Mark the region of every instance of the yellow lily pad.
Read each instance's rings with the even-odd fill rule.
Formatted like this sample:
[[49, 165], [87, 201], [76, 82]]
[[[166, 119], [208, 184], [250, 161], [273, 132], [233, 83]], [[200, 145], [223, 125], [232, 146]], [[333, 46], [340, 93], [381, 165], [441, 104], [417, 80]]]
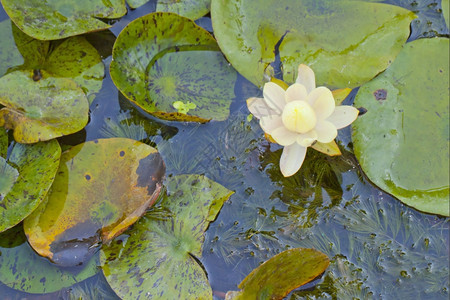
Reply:
[[153, 148], [140, 142], [123, 138], [112, 138], [91, 141], [75, 146], [62, 154], [60, 166], [47, 201], [43, 204], [24, 221], [24, 228], [30, 245], [41, 255], [47, 257], [57, 264], [66, 266], [82, 264], [98, 249], [98, 244], [107, 243], [122, 232], [139, 219], [149, 206], [153, 205], [159, 194], [165, 170], [164, 164], [158, 152]]

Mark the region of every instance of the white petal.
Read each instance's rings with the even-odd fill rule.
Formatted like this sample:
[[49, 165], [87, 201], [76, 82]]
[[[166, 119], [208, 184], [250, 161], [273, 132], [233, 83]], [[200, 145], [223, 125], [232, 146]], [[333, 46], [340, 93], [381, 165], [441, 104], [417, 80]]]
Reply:
[[249, 111], [258, 119], [260, 119], [263, 117], [271, 115], [278, 114], [277, 112], [268, 106], [264, 98], [261, 98], [253, 97], [246, 100]]
[[319, 87], [314, 90], [308, 95], [308, 102], [313, 108], [316, 114], [317, 120], [323, 120], [329, 117], [333, 112], [335, 108], [335, 102], [332, 93], [328, 88], [324, 87]]
[[312, 92], [315, 88], [315, 75], [312, 69], [307, 66], [303, 64], [300, 64], [298, 68], [298, 75], [296, 81], [296, 83], [302, 84], [305, 87], [308, 94]]
[[263, 91], [263, 95], [266, 102], [269, 107], [281, 113], [283, 110], [286, 103], [285, 100], [285, 90], [275, 83], [271, 82], [269, 82], [264, 85]]
[[337, 106], [331, 116], [327, 118], [327, 120], [335, 125], [337, 129], [340, 129], [349, 125], [356, 119], [359, 113], [358, 109], [355, 108], [355, 107], [343, 105], [344, 106]]
[[296, 140], [298, 144], [304, 147], [308, 147], [312, 145], [316, 140], [317, 142], [318, 135], [316, 131], [314, 130], [310, 130], [309, 132], [302, 134], [301, 133], [298, 137], [297, 135], [297, 140]]
[[283, 126], [278, 128], [277, 128], [270, 133], [270, 134], [275, 141], [279, 144], [283, 146], [287, 146], [292, 144], [295, 143], [298, 135], [298, 133], [288, 130]]
[[321, 142], [322, 143], [328, 143], [332, 141], [336, 138], [337, 134], [337, 130], [335, 126], [335, 125], [330, 122], [326, 121], [319, 121], [316, 126], [315, 129], [317, 133], [318, 136], [317, 141]]
[[302, 84], [294, 83], [293, 85], [289, 86], [285, 93], [285, 99], [286, 103], [290, 102], [291, 101], [296, 101], [300, 100], [303, 101], [307, 101], [307, 98], [308, 94], [306, 88]]
[[307, 148], [300, 145], [296, 143], [292, 144], [292, 145], [284, 147], [280, 160], [280, 168], [282, 173], [284, 177], [292, 176], [299, 170], [304, 160], [306, 153]]
[[284, 127], [281, 116], [277, 115], [270, 115], [261, 118], [259, 123], [261, 127], [264, 131], [265, 132], [271, 135], [274, 130], [280, 127]]

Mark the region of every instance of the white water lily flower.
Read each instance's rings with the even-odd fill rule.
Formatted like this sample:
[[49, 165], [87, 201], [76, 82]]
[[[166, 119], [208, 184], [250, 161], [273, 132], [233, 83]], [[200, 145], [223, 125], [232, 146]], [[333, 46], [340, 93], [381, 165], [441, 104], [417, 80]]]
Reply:
[[345, 127], [352, 123], [358, 117], [358, 110], [351, 106], [335, 106], [335, 101], [332, 93], [327, 87], [315, 87], [315, 75], [311, 68], [303, 64], [298, 67], [298, 76], [295, 83], [285, 90], [275, 83], [269, 82], [264, 85], [263, 92], [264, 98], [251, 98], [246, 101], [251, 113], [260, 120], [260, 125], [264, 131], [272, 137], [274, 141], [284, 147], [280, 162], [281, 173], [286, 177], [293, 175], [299, 170], [304, 160], [307, 148], [317, 141], [323, 143], [330, 143], [337, 137], [337, 129]]

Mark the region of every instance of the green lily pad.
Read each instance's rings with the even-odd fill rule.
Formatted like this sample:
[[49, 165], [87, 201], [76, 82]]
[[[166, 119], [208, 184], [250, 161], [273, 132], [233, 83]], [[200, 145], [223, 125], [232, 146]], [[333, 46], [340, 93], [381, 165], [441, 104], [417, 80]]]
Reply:
[[102, 249], [102, 268], [108, 282], [114, 291], [123, 299], [155, 298], [160, 299], [212, 299], [212, 291], [204, 271], [195, 258], [201, 258], [204, 234], [210, 222], [214, 220], [224, 203], [233, 192], [201, 175], [179, 175], [168, 179], [167, 185], [168, 195], [164, 196], [163, 205], [171, 211], [173, 217], [165, 220], [157, 220], [145, 216], [135, 224], [129, 235], [124, 235], [109, 246]]
[[97, 250], [100, 243], [107, 243], [126, 229], [140, 218], [144, 214], [146, 209], [154, 203], [159, 194], [165, 170], [164, 164], [158, 152], [153, 148], [140, 142], [123, 138], [110, 138], [91, 141], [75, 146], [61, 155], [61, 163], [51, 191], [48, 195], [48, 201], [44, 203], [24, 221], [24, 228], [30, 244], [40, 255], [47, 257], [55, 263], [64, 266], [71, 266], [83, 263]]
[[0, 234], [0, 282], [13, 289], [29, 293], [51, 293], [80, 282], [98, 273], [98, 256], [91, 259], [85, 266], [74, 269], [60, 268], [54, 265], [36, 254], [26, 241], [22, 226], [17, 226], [9, 230]]
[[[130, 100], [148, 112], [160, 118], [170, 120], [207, 122], [211, 119], [218, 120], [225, 120], [229, 114], [229, 107], [234, 96], [234, 85], [237, 75], [234, 69], [230, 67], [220, 51], [213, 37], [205, 30], [198, 26], [191, 20], [172, 13], [153, 13], [137, 19], [129, 24], [118, 37], [113, 47], [113, 60], [110, 68], [111, 78], [120, 91]], [[184, 113], [179, 111], [173, 105], [179, 101], [186, 103], [190, 102], [197, 106]]]
[[[211, 0], [157, 0], [156, 3], [156, 12], [172, 12], [185, 17], [195, 20], [205, 15], [209, 12], [210, 8], [210, 4]], [[127, 0], [128, 5], [133, 8], [137, 8], [150, 1], [148, 0]]]
[[16, 182], [19, 175], [19, 172], [13, 167], [8, 164], [4, 158], [0, 156], [0, 201], [2, 201], [10, 191], [13, 187]]
[[2, 41], [0, 45], [0, 75], [2, 75], [7, 71], [11, 72], [15, 70], [36, 70], [45, 71], [55, 77], [60, 77], [71, 78], [81, 87], [91, 102], [101, 87], [105, 72], [103, 63], [99, 54], [95, 48], [83, 37], [75, 37], [67, 39], [61, 42], [54, 42], [50, 48], [50, 42], [37, 40], [25, 34], [8, 20], [4, 20], [0, 25]]
[[122, 17], [127, 12], [124, 0], [80, 0], [76, 1], [66, 0], [49, 0], [45, 1], [35, 0], [1, 0], [3, 7], [8, 15], [21, 30], [31, 37], [42, 40], [53, 40], [60, 39], [89, 32], [106, 29], [112, 26], [99, 19], [113, 19]]
[[329, 260], [326, 255], [314, 249], [302, 248], [297, 248], [284, 251], [268, 260], [250, 273], [239, 285], [241, 291], [237, 292], [228, 292], [226, 299], [281, 299], [294, 289], [299, 287], [311, 281], [325, 271], [329, 264]]
[[0, 157], [6, 158], [8, 145], [8, 136], [7, 132], [5, 128], [0, 127]]
[[0, 78], [0, 104], [5, 105], [0, 111], [0, 125], [10, 129], [14, 129], [14, 137], [17, 142], [24, 143], [34, 143], [51, 139], [76, 132], [84, 128], [88, 121], [89, 104], [85, 94], [72, 79], [50, 77], [47, 73], [43, 72], [23, 71], [15, 71]]
[[216, 39], [224, 54], [239, 73], [255, 84], [261, 87], [265, 82], [265, 74], [273, 77], [273, 69], [270, 64], [276, 61], [276, 45], [280, 42], [278, 49], [283, 72], [283, 79], [290, 84], [296, 79], [298, 65], [302, 63], [309, 65], [315, 72], [317, 85], [325, 85], [338, 88], [358, 86], [368, 81], [382, 71], [393, 61], [410, 34], [410, 22], [416, 15], [403, 8], [384, 4], [359, 1], [337, 0], [333, 1], [323, 0], [270, 0], [248, 1], [233, 0], [229, 1], [212, 0], [211, 7], [212, 22]]
[[[1, 177], [0, 182], [6, 182], [6, 185], [0, 184], [4, 189], [0, 194], [0, 232], [4, 231], [16, 225], [36, 209], [43, 200], [52, 184], [56, 172], [59, 164], [59, 160], [61, 152], [59, 145], [56, 141], [44, 142], [31, 145], [15, 144], [8, 159], [0, 158], [0, 171]], [[2, 173], [1, 169], [9, 171]]]
[[421, 211], [449, 216], [449, 175], [448, 171], [449, 159], [449, 108], [448, 104], [449, 94], [449, 38], [418, 39], [407, 44], [394, 62], [391, 67], [370, 82], [361, 87], [355, 99], [355, 106], [367, 108], [367, 112], [353, 123], [353, 138], [355, 154], [368, 178], [382, 189], [393, 195], [405, 203]]
[[3, 76], [8, 70], [10, 68], [14, 66], [22, 64], [24, 60], [22, 56], [18, 50], [15, 44], [14, 38], [12, 34], [12, 26], [11, 21], [7, 19], [1, 22], [0, 23], [0, 40], [2, 41], [0, 45], [0, 76]]

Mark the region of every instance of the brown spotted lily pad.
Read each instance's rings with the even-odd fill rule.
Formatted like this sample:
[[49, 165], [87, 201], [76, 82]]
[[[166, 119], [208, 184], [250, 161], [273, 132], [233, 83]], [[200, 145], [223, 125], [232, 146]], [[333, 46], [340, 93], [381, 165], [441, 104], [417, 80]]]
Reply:
[[[55, 140], [47, 142], [42, 142], [29, 145], [14, 143], [11, 147], [11, 151], [8, 156], [0, 157], [0, 233], [18, 224], [38, 207], [44, 199], [51, 186], [58, 168], [61, 151], [59, 144]], [[5, 147], [8, 143], [4, 143], [5, 139], [1, 138], [2, 127], [0, 130], [0, 155], [6, 154]]]
[[236, 72], [228, 63], [220, 51], [215, 40], [210, 33], [198, 26], [191, 20], [172, 13], [153, 13], [137, 19], [130, 23], [119, 35], [114, 45], [113, 52], [113, 60], [110, 66], [111, 78], [120, 91], [131, 101], [149, 113], [166, 120], [206, 122], [212, 119], [222, 121], [228, 118], [231, 102], [234, 97], [234, 87], [237, 76]]
[[127, 12], [124, 0], [79, 0], [75, 1], [69, 0], [1, 0], [2, 4], [6, 12], [18, 27], [28, 35], [34, 38], [42, 40], [53, 40], [60, 39], [89, 32], [107, 29], [111, 26], [100, 19], [113, 19], [122, 17]]
[[273, 257], [252, 271], [239, 285], [241, 291], [235, 292], [227, 292], [226, 300], [251, 299], [281, 299], [286, 296], [289, 292], [311, 281], [325, 271], [329, 264], [329, 260], [326, 255], [314, 249], [302, 248], [294, 248], [283, 252]]
[[101, 243], [107, 243], [126, 229], [140, 218], [147, 208], [155, 202], [160, 192], [161, 184], [165, 171], [165, 167], [161, 157], [155, 149], [143, 143], [129, 139], [121, 138], [112, 138], [91, 141], [75, 146], [62, 154], [60, 166], [51, 191], [48, 195], [48, 200], [44, 203], [29, 217], [24, 222], [25, 233], [31, 246], [41, 255], [47, 257], [57, 264], [66, 266], [82, 264], [97, 250], [97, 246]]

